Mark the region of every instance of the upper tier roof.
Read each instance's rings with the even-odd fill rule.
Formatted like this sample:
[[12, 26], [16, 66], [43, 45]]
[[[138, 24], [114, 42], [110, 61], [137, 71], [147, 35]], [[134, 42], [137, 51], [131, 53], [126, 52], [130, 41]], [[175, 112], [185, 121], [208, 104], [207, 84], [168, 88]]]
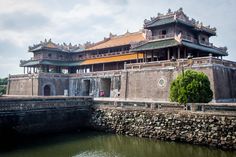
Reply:
[[150, 28], [164, 25], [174, 23], [180, 23], [192, 28], [193, 30], [197, 31], [201, 31], [207, 33], [211, 35], [216, 35], [216, 28], [212, 28], [209, 26], [203, 26], [203, 24], [198, 21], [194, 20], [196, 19], [192, 19], [190, 20], [188, 16], [184, 13], [182, 8], [180, 8], [180, 9], [174, 12], [173, 12], [169, 9], [167, 14], [164, 15], [159, 13], [157, 17], [151, 17], [151, 19], [149, 20], [145, 19], [144, 22], [144, 28]]
[[82, 49], [82, 46], [80, 45], [76, 45], [68, 44], [68, 45], [64, 43], [62, 44], [56, 44], [51, 41], [51, 40], [50, 38], [47, 42], [46, 38], [44, 42], [42, 42], [42, 41], [38, 44], [31, 46], [29, 46], [29, 50], [27, 51], [32, 52], [33, 52], [43, 49], [48, 49], [56, 51], [67, 52], [73, 52], [77, 50], [78, 52], [78, 49]]
[[114, 36], [110, 35], [110, 37], [109, 38], [105, 38], [104, 40], [99, 42], [95, 44], [96, 45], [89, 48], [85, 49], [87, 50], [91, 50], [102, 49], [111, 47], [115, 47], [124, 45], [128, 45], [135, 42], [139, 42], [145, 40], [146, 38], [144, 33], [140, 31], [141, 32], [128, 33], [130, 32], [125, 33], [124, 35]]

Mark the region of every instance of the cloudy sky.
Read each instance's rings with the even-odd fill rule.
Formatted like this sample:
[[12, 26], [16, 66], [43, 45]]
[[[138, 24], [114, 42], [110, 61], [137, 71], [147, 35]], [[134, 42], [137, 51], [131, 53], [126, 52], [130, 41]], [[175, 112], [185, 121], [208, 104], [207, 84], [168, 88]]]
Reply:
[[236, 0], [206, 0], [202, 1], [196, 0], [109, 0], [25, 0], [0, 0], [0, 77], [5, 77], [9, 74], [15, 74], [22, 73], [23, 69], [18, 67], [21, 59], [28, 59], [33, 55], [27, 51], [29, 45], [37, 44], [42, 40], [51, 38], [55, 43], [63, 43], [63, 42], [75, 44], [84, 43], [87, 41], [95, 42], [102, 39], [111, 32], [115, 34], [121, 34], [127, 31], [137, 31], [142, 28], [144, 19], [148, 19], [152, 16], [156, 16], [158, 12], [162, 13], [166, 13], [169, 8], [176, 10], [183, 7], [185, 13], [190, 17], [203, 22], [206, 25], [210, 25], [217, 28], [217, 37], [214, 37], [210, 40], [217, 46], [227, 46], [230, 55], [225, 58], [236, 61], [236, 14], [235, 10], [236, 6]]

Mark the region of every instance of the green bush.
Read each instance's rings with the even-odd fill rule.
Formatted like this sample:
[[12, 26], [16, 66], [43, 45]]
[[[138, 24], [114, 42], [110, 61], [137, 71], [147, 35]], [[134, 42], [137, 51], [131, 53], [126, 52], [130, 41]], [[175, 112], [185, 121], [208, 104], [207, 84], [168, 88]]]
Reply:
[[0, 85], [7, 85], [8, 79], [6, 78], [2, 78], [4, 79], [0, 79]]
[[6, 94], [6, 86], [0, 85], [0, 95]]
[[183, 104], [190, 103], [207, 103], [211, 101], [213, 97], [213, 93], [210, 87], [210, 82], [208, 78], [203, 72], [199, 72], [192, 70], [187, 70], [181, 74], [171, 83], [170, 92], [170, 100], [176, 102]]
[[2, 79], [0, 79], [0, 96], [4, 94], [6, 94], [6, 90], [8, 79], [6, 78]]

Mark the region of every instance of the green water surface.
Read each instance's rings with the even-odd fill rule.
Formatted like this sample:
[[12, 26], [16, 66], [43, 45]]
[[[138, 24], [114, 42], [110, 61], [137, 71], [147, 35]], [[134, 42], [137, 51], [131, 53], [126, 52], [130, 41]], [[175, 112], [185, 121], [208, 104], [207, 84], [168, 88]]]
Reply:
[[180, 143], [168, 142], [159, 141], [141, 138], [133, 137], [129, 137], [118, 135], [106, 134], [94, 132], [86, 132], [82, 133], [75, 133], [50, 136], [28, 140], [22, 140], [17, 141], [6, 150], [0, 152], [0, 157], [236, 157], [236, 152], [224, 151], [218, 149], [208, 148], [206, 147]]

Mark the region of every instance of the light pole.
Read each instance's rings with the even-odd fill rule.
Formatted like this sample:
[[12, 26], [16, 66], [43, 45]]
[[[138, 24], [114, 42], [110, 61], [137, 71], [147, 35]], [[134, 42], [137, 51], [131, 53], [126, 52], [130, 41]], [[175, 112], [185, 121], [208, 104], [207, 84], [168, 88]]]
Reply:
[[[188, 53], [187, 60], [188, 60], [188, 64], [185, 66], [189, 66], [192, 65], [192, 61], [193, 55], [192, 57], [191, 53]], [[184, 60], [182, 60], [181, 70], [182, 72], [183, 77], [184, 75]], [[173, 56], [172, 56], [170, 61], [172, 62], [176, 62], [178, 60]], [[176, 67], [177, 69], [177, 66]]]

